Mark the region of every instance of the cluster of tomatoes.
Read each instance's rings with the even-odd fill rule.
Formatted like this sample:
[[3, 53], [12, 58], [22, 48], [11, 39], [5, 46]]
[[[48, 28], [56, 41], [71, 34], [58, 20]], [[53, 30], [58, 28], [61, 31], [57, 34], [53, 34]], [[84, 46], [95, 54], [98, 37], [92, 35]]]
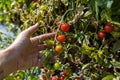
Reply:
[[[56, 21], [56, 24], [63, 33], [66, 32], [68, 32], [70, 29], [70, 25], [67, 23], [62, 24], [58, 21], [57, 23]], [[66, 38], [65, 34], [59, 34], [59, 32], [56, 38], [59, 43], [61, 43], [65, 42]], [[56, 52], [61, 53], [63, 50], [63, 48], [61, 44], [60, 44], [56, 46], [55, 49]]]
[[103, 29], [103, 31], [99, 32], [98, 35], [99, 38], [105, 38], [107, 33], [111, 33], [114, 29], [112, 25], [110, 24], [106, 24]]
[[[49, 40], [46, 42], [45, 42], [48, 46], [49, 47], [51, 48], [54, 44], [54, 51], [58, 53], [56, 54], [61, 54], [63, 52], [64, 48], [63, 47], [63, 42], [64, 44], [67, 38], [65, 34], [67, 32], [70, 30], [70, 25], [67, 23], [62, 24], [59, 22], [56, 23], [57, 29], [57, 34], [55, 38], [56, 38], [56, 43], [54, 43], [54, 40]], [[62, 63], [58, 60], [54, 62], [49, 65], [52, 65], [52, 69], [50, 70], [48, 69], [51, 69], [47, 66], [50, 64], [46, 64], [45, 67], [47, 67], [43, 69], [44, 71], [45, 72], [41, 75], [42, 79], [43, 80], [48, 80], [46, 79], [51, 80], [64, 80], [67, 76], [66, 71], [62, 70], [60, 70], [62, 66]], [[53, 72], [57, 75], [52, 75], [51, 73]], [[58, 69], [59, 72], [55, 73]], [[53, 71], [50, 73], [49, 72], [49, 71]], [[50, 56], [49, 54], [48, 57]], [[48, 75], [49, 73], [49, 77]]]
[[48, 80], [46, 79], [51, 80], [64, 80], [67, 75], [66, 71], [64, 71], [60, 72], [60, 73], [59, 77], [55, 75], [55, 71], [53, 74], [51, 71], [51, 76], [53, 77], [47, 78], [46, 74], [50, 72], [50, 70], [48, 70], [45, 66], [43, 70], [44, 70], [44, 72], [41, 76], [41, 78], [44, 80]]

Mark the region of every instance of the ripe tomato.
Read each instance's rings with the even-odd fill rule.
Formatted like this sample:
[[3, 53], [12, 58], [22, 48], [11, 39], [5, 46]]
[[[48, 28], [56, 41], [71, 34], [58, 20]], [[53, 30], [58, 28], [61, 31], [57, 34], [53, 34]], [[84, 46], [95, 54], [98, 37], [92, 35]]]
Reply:
[[103, 38], [106, 37], [106, 33], [104, 32], [99, 32], [98, 35], [99, 38]]
[[70, 27], [69, 24], [65, 23], [66, 24], [62, 24], [61, 27], [60, 27], [63, 32], [65, 32], [69, 31]]
[[50, 80], [52, 80], [52, 78], [47, 79]]
[[62, 34], [57, 36], [57, 40], [61, 43], [65, 41], [66, 40], [66, 36]]
[[66, 70], [65, 72], [64, 70], [62, 75], [67, 76]]
[[62, 77], [65, 78], [67, 76], [63, 74]]
[[60, 62], [56, 62], [54, 65], [55, 70], [56, 69], [60, 69], [62, 65], [61, 64]]
[[112, 32], [113, 30], [113, 26], [109, 24], [106, 24], [104, 27], [104, 31], [108, 33]]
[[46, 75], [44, 74], [41, 75], [41, 76], [43, 80], [47, 79], [46, 78]]
[[61, 53], [63, 50], [63, 46], [62, 45], [58, 45], [55, 47], [55, 51], [59, 53]]
[[61, 75], [60, 80], [64, 80], [64, 77], [62, 76]]
[[52, 80], [58, 80], [58, 79], [55, 75], [54, 77], [53, 75]]
[[44, 71], [47, 72], [48, 72], [48, 70], [45, 66], [44, 68]]

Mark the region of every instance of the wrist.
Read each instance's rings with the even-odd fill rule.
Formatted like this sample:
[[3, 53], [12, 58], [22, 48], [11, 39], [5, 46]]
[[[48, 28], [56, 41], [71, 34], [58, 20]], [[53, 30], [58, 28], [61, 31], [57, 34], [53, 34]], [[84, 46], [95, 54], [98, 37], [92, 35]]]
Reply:
[[0, 68], [1, 74], [0, 78], [3, 77], [3, 78], [7, 76], [11, 73], [16, 71], [17, 69], [17, 59], [16, 61], [14, 56], [15, 56], [14, 50], [13, 52], [12, 48], [7, 48], [1, 51], [0, 52]]

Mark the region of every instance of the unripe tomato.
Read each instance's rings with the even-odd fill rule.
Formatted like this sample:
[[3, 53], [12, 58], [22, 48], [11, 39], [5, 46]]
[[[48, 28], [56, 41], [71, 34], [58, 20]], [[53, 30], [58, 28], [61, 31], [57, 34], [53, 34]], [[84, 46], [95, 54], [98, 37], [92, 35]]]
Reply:
[[66, 24], [62, 24], [61, 27], [60, 27], [63, 32], [65, 32], [69, 31], [70, 27], [69, 24], [65, 23]]
[[66, 36], [62, 34], [57, 36], [57, 40], [61, 43], [65, 41], [66, 40]]
[[53, 75], [52, 80], [58, 80], [58, 79], [55, 75], [54, 77]]
[[98, 35], [99, 38], [105, 38], [106, 37], [106, 33], [104, 32], [99, 32]]
[[54, 40], [47, 40], [45, 43], [47, 44], [48, 48], [52, 48], [50, 47], [54, 46]]
[[108, 33], [112, 32], [113, 30], [113, 26], [109, 24], [106, 24], [104, 27], [104, 31]]
[[55, 51], [59, 53], [61, 53], [63, 50], [63, 46], [62, 45], [58, 45], [55, 47]]
[[55, 70], [56, 69], [60, 69], [62, 65], [61, 64], [60, 62], [56, 62], [54, 65]]

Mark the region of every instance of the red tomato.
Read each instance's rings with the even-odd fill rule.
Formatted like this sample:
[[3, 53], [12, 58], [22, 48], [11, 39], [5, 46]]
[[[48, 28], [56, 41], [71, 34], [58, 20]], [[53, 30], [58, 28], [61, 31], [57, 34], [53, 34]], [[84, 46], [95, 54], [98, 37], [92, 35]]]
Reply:
[[62, 75], [59, 80], [64, 80], [64, 77]]
[[65, 78], [67, 76], [63, 74], [62, 77]]
[[44, 74], [41, 75], [41, 76], [43, 80], [47, 79], [46, 78], [46, 75]]
[[47, 72], [49, 70], [45, 67], [44, 66], [44, 71]]
[[52, 80], [58, 80], [58, 79], [55, 75], [54, 77], [53, 75]]
[[63, 75], [66, 76], [67, 76], [67, 75], [66, 71], [63, 71]]
[[104, 27], [104, 31], [108, 33], [112, 32], [113, 30], [113, 26], [109, 24], [106, 24]]
[[57, 40], [61, 43], [65, 41], [66, 40], [66, 36], [62, 34], [57, 36]]
[[103, 38], [106, 37], [106, 33], [104, 32], [99, 32], [98, 35], [99, 38]]
[[62, 24], [61, 27], [60, 27], [63, 32], [66, 32], [70, 30], [70, 28], [69, 24], [65, 23], [66, 24]]
[[52, 80], [52, 78], [47, 79], [50, 80]]

